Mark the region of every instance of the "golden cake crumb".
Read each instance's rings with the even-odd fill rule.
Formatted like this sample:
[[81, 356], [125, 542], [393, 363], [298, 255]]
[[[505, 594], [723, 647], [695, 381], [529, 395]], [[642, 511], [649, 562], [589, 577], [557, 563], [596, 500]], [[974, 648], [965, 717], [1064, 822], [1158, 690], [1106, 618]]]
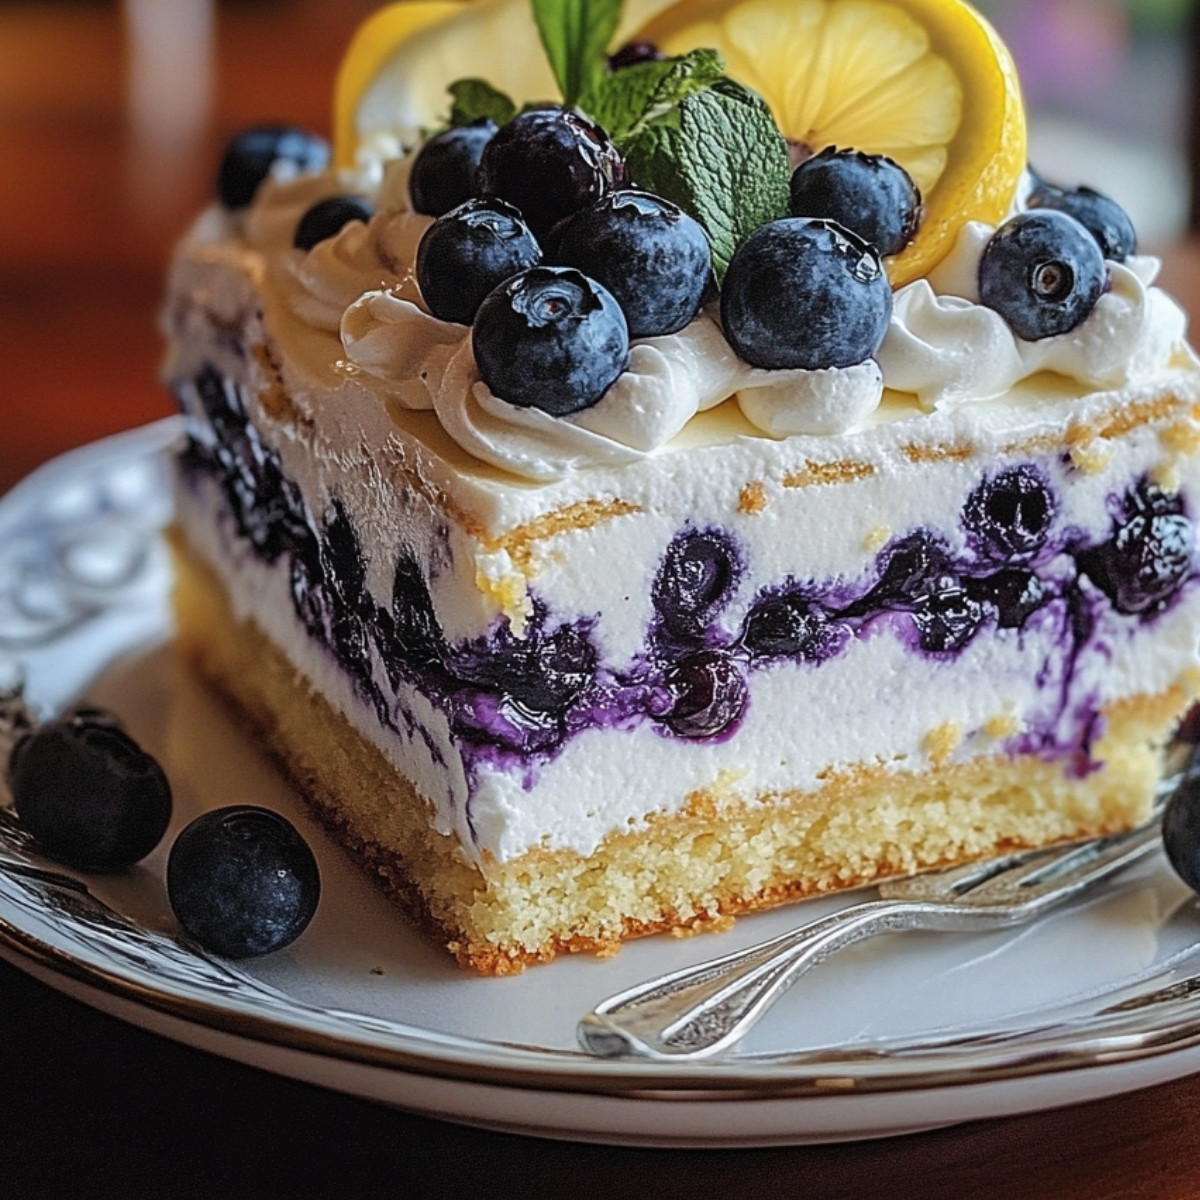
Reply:
[[764, 510], [767, 505], [767, 499], [764, 484], [756, 480], [745, 485], [739, 494], [738, 511], [748, 515], [754, 515]]
[[962, 729], [958, 722], [950, 721], [936, 727], [928, 732], [923, 740], [923, 747], [933, 764], [940, 767], [946, 764], [962, 741]]
[[1159, 431], [1158, 437], [1165, 449], [1179, 454], [1192, 455], [1200, 452], [1200, 426], [1192, 421], [1179, 421]]
[[1008, 713], [998, 715], [990, 719], [983, 727], [984, 733], [997, 740], [1004, 740], [1021, 732], [1023, 724], [1015, 714]]
[[1073, 465], [1084, 473], [1093, 475], [1102, 473], [1111, 461], [1114, 451], [1113, 446], [1097, 441], [1080, 442], [1070, 447], [1069, 455]]
[[891, 531], [889, 527], [881, 525], [874, 527], [866, 533], [862, 544], [865, 551], [872, 552], [878, 551], [885, 545], [891, 536]]
[[789, 488], [799, 488], [818, 485], [849, 483], [874, 476], [876, 469], [873, 464], [854, 460], [842, 460], [827, 462], [817, 462], [809, 459], [801, 470], [787, 474], [783, 480], [783, 486]]
[[971, 443], [923, 445], [916, 443], [907, 443], [900, 448], [911, 463], [922, 464], [949, 461], [967, 461], [975, 455], [975, 446]]

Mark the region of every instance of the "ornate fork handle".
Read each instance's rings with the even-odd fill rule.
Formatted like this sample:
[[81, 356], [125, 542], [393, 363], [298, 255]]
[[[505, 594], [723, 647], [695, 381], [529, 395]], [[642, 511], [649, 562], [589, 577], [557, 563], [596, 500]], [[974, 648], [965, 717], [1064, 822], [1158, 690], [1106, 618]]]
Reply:
[[844, 947], [879, 934], [914, 929], [951, 930], [979, 926], [981, 914], [947, 905], [895, 900], [877, 900], [855, 905], [768, 941], [637, 986], [605, 1000], [579, 1022], [577, 1033], [584, 1048], [603, 1057], [633, 1056], [663, 1060], [701, 1059], [719, 1054], [744, 1036], [780, 995], [807, 970]]

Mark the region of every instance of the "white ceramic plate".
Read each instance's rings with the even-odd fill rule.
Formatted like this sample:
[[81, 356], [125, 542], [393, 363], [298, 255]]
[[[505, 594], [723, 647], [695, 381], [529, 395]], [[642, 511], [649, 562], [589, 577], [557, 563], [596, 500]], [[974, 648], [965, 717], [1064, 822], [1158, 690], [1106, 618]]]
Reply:
[[[86, 448], [51, 464], [0, 501], [0, 666], [20, 664], [32, 703], [47, 712], [84, 693], [116, 710], [166, 767], [177, 798], [174, 825], [162, 847], [126, 876], [80, 880], [37, 858], [7, 814], [0, 818], [0, 952], [49, 984], [148, 1029], [253, 1065], [427, 1114], [541, 1136], [653, 1145], [748, 1146], [865, 1138], [1068, 1104], [1149, 1085], [1200, 1070], [1200, 908], [1159, 857], [1066, 911], [1020, 931], [977, 935], [903, 934], [849, 949], [804, 978], [733, 1054], [711, 1063], [669, 1065], [593, 1059], [576, 1048], [574, 1025], [598, 1000], [649, 976], [759, 939], [850, 902], [842, 897], [743, 919], [729, 933], [688, 939], [652, 938], [631, 944], [611, 961], [578, 956], [499, 981], [467, 975], [420, 938], [305, 814], [290, 788], [221, 704], [175, 662], [165, 595], [169, 580], [160, 531], [169, 514], [166, 456], [181, 427], [169, 420]], [[318, 853], [325, 887], [314, 924], [292, 948], [235, 966], [200, 954], [178, 939], [161, 880], [171, 835], [200, 810], [232, 802], [264, 803], [292, 816]]]

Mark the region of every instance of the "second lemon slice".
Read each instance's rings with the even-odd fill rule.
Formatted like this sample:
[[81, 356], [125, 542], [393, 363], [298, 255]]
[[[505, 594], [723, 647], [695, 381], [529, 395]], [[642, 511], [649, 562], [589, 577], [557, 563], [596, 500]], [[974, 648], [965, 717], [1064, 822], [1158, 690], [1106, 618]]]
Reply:
[[1015, 69], [1009, 53], [989, 23], [961, 0], [682, 0], [647, 23], [636, 35], [672, 55], [703, 46], [722, 52], [730, 75], [762, 94], [787, 138], [812, 153], [831, 145], [887, 155], [905, 167], [922, 190], [926, 213], [915, 241], [887, 264], [894, 287], [922, 276], [948, 253], [961, 226], [970, 219], [996, 224], [1007, 214], [1026, 163], [1025, 117]]

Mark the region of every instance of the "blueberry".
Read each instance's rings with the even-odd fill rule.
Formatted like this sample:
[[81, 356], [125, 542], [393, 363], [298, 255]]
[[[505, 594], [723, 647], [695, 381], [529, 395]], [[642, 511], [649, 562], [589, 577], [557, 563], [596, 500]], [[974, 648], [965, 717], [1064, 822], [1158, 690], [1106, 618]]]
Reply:
[[208, 950], [233, 959], [264, 954], [290, 944], [305, 930], [316, 910], [320, 895], [320, 874], [311, 849], [291, 823], [275, 812], [257, 806], [230, 806], [205, 813], [190, 823], [179, 835], [171, 849], [167, 867], [167, 887], [170, 904], [183, 930]]
[[918, 530], [889, 545], [882, 553], [879, 581], [864, 598], [847, 611], [854, 613], [866, 612], [878, 607], [912, 609], [934, 588], [938, 580], [954, 573], [952, 559], [946, 546], [937, 536], [926, 530]]
[[516, 210], [500, 200], [470, 200], [438, 218], [424, 233], [418, 248], [416, 270], [421, 293], [431, 313], [442, 320], [470, 325], [485, 297], [502, 282], [540, 262], [542, 252], [535, 238]]
[[328, 569], [328, 578], [333, 589], [352, 607], [357, 608], [366, 595], [366, 564], [356, 530], [343, 502], [335, 497], [331, 502], [325, 516], [322, 540], [323, 544], [323, 559]]
[[496, 396], [520, 407], [535, 407], [555, 416], [564, 416], [593, 406], [627, 367], [629, 352], [628, 326], [616, 300], [604, 287], [572, 268], [535, 267], [511, 278], [491, 292], [479, 307], [472, 333], [472, 348], [481, 376]]
[[576, 110], [548, 107], [522, 113], [498, 131], [484, 149], [476, 179], [476, 194], [503, 199], [517, 208], [537, 237], [547, 232], [560, 219], [592, 203], [624, 181], [624, 161], [602, 128]]
[[976, 634], [986, 619], [985, 610], [953, 576], [947, 576], [935, 581], [928, 592], [919, 599], [913, 614], [921, 648], [932, 653], [951, 653], [962, 649]]
[[484, 148], [497, 131], [497, 125], [489, 118], [484, 117], [472, 123], [447, 130], [426, 142], [414, 158], [409, 181], [410, 193], [413, 209], [420, 214], [439, 217], [473, 197], [475, 177]]
[[312, 638], [323, 644], [331, 642], [331, 612], [333, 603], [325, 586], [319, 551], [314, 546], [292, 556], [289, 566], [289, 587], [295, 613], [304, 628]]
[[712, 270], [711, 253], [707, 237], [699, 223], [671, 203], [644, 191], [626, 190], [611, 193], [568, 219], [564, 228], [555, 233], [555, 261], [576, 268], [606, 287], [616, 298], [626, 318], [631, 338], [660, 336], [674, 333], [689, 323], [697, 314]]
[[1019, 337], [1030, 342], [1067, 333], [1083, 322], [1095, 306], [1106, 285], [1106, 268], [1099, 247], [1084, 227], [1065, 213], [1047, 209], [1020, 213], [1000, 226], [985, 248], [978, 268], [981, 303], [999, 313]]
[[834, 222], [787, 217], [761, 227], [742, 243], [730, 262], [721, 291], [721, 315], [726, 336], [739, 356], [756, 367], [817, 369], [850, 366], [864, 361], [876, 352], [889, 326], [893, 296], [878, 254], [866, 243]]
[[334, 196], [319, 201], [306, 211], [298, 223], [293, 238], [293, 247], [307, 252], [321, 242], [336, 235], [351, 221], [369, 222], [374, 214], [374, 206], [364, 198], [356, 196]]
[[652, 602], [667, 632], [682, 638], [699, 638], [715, 619], [731, 597], [741, 573], [741, 566], [735, 545], [729, 535], [719, 530], [690, 530], [678, 534], [668, 546], [652, 587]]
[[905, 169], [888, 157], [829, 147], [800, 164], [793, 173], [790, 184], [791, 216], [823, 218], [835, 221], [873, 246], [881, 256], [895, 255], [905, 248], [916, 234], [922, 211], [921, 194]]
[[170, 786], [159, 764], [111, 719], [82, 712], [59, 721], [47, 722], [23, 737], [10, 761], [10, 780], [14, 806], [21, 823], [50, 858], [85, 871], [106, 872], [120, 871], [144, 857], [160, 842], [170, 820], [172, 805]]
[[235, 210], [248, 206], [276, 163], [284, 163], [296, 173], [319, 173], [328, 166], [330, 155], [329, 146], [324, 140], [303, 130], [286, 126], [263, 126], [246, 130], [233, 139], [226, 150], [218, 171], [217, 194], [226, 209]]
[[1077, 558], [1079, 568], [1109, 599], [1118, 612], [1128, 615], [1144, 614], [1158, 610], [1176, 593], [1191, 574], [1195, 543], [1195, 530], [1178, 496], [1169, 496], [1144, 479], [1124, 497], [1121, 517], [1115, 521], [1112, 537], [1102, 545], [1080, 553]]
[[1165, 808], [1162, 821], [1162, 831], [1164, 850], [1173, 868], [1182, 880], [1195, 891], [1200, 891], [1200, 747], [1193, 747], [1182, 779], [1173, 792]]
[[788, 658], [804, 659], [820, 657], [827, 625], [826, 614], [802, 593], [784, 592], [759, 599], [750, 610], [742, 636], [742, 643], [753, 659]]
[[969, 496], [965, 506], [963, 520], [972, 542], [981, 554], [995, 561], [1005, 562], [1013, 558], [1032, 556], [1045, 545], [1056, 511], [1054, 498], [1043, 477], [1031, 466], [1024, 464], [1003, 471], [983, 481]]
[[457, 678], [518, 704], [526, 713], [562, 716], [592, 682], [596, 671], [597, 655], [586, 629], [567, 624], [548, 633], [536, 626], [527, 630], [524, 637], [515, 637], [507, 628], [490, 638], [477, 640], [455, 648], [449, 667]]
[[646, 41], [632, 41], [624, 44], [608, 57], [608, 68], [614, 72], [644, 62], [664, 61], [666, 57], [664, 53], [651, 43]]
[[1108, 196], [1087, 187], [1063, 190], [1038, 180], [1028, 199], [1028, 207], [1061, 211], [1075, 218], [1090, 233], [1097, 243], [1104, 259], [1120, 262], [1137, 252], [1137, 236], [1132, 222], [1123, 208]]
[[714, 650], [705, 650], [687, 656], [668, 669], [664, 682], [672, 701], [671, 709], [660, 719], [677, 736], [689, 739], [716, 738], [732, 732], [744, 713], [748, 699], [748, 691], [744, 677], [730, 655]]
[[392, 644], [399, 658], [407, 665], [414, 668], [435, 668], [440, 666], [445, 658], [446, 646], [443, 633], [424, 577], [414, 558], [407, 554], [402, 554], [397, 563], [393, 584], [391, 617], [393, 624]]
[[1011, 568], [980, 579], [968, 580], [966, 587], [971, 598], [994, 611], [1000, 628], [1021, 628], [1032, 614], [1051, 600], [1055, 593], [1030, 570]]

